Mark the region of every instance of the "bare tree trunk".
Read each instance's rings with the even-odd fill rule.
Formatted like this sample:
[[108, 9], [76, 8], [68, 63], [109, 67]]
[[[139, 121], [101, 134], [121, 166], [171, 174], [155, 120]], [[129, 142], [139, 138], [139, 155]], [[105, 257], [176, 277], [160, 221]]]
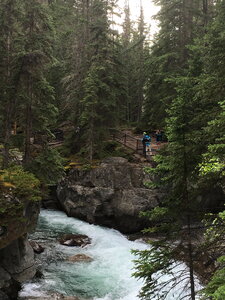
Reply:
[[27, 103], [26, 108], [26, 121], [25, 134], [25, 138], [24, 157], [24, 161], [23, 159], [24, 164], [26, 164], [30, 161], [31, 155], [31, 145], [32, 127], [32, 107], [33, 97], [32, 86], [32, 82], [31, 78], [29, 78], [28, 83], [29, 99], [29, 103]]
[[203, 13], [204, 23], [204, 27], [206, 27], [208, 23], [208, 16], [209, 18], [208, 13], [208, 0], [203, 0]]
[[9, 149], [10, 145], [11, 129], [12, 108], [12, 102], [10, 98], [11, 97], [10, 92], [8, 88], [10, 84], [11, 72], [10, 68], [11, 62], [11, 56], [12, 46], [11, 42], [12, 38], [12, 34], [10, 30], [9, 30], [7, 38], [6, 48], [7, 46], [7, 61], [6, 80], [6, 86], [7, 90], [5, 91], [6, 103], [5, 125], [4, 132], [4, 143], [3, 162], [3, 166], [4, 168], [8, 167], [9, 161]]
[[193, 254], [192, 241], [190, 223], [190, 215], [186, 218], [188, 218], [187, 223], [188, 221], [188, 247], [189, 265], [189, 273], [191, 289], [191, 299], [194, 300], [195, 300], [195, 292], [194, 275], [193, 258]]
[[[94, 138], [94, 130], [93, 117], [91, 117], [90, 123], [89, 134], [89, 142], [88, 140], [89, 146], [89, 158], [92, 163], [93, 158], [93, 154], [94, 140], [95, 136]], [[92, 111], [92, 116], [93, 116], [93, 104], [91, 109]]]
[[[189, 275], [191, 291], [191, 300], [195, 300], [195, 289], [194, 278], [193, 257], [192, 237], [191, 234], [191, 201], [189, 193], [188, 182], [188, 172], [187, 157], [188, 157], [186, 141], [186, 135], [184, 131], [183, 134], [183, 143], [184, 147], [183, 158], [184, 164], [183, 185], [183, 192], [184, 210], [188, 213], [187, 216], [188, 237], [188, 247], [189, 267]], [[185, 125], [187, 123], [186, 119], [186, 115], [183, 115], [183, 121]]]
[[141, 40], [140, 44], [138, 48], [139, 54], [139, 73], [138, 92], [138, 101], [137, 114], [136, 118], [137, 122], [140, 122], [142, 113], [142, 108], [144, 99], [143, 95], [144, 75], [144, 41], [145, 37], [144, 36], [144, 15], [143, 10], [142, 1], [140, 1], [140, 13], [139, 32], [139, 37]]
[[184, 64], [187, 60], [188, 54], [188, 50], [186, 46], [189, 44], [192, 38], [193, 30], [193, 0], [183, 0], [183, 30], [181, 30], [181, 49], [183, 54], [181, 57], [181, 63]]

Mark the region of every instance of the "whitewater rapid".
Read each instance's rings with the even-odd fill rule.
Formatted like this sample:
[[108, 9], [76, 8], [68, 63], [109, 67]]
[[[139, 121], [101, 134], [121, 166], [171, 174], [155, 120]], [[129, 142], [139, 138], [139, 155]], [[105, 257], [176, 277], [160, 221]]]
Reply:
[[[143, 284], [142, 280], [138, 280], [132, 276], [134, 269], [134, 261], [135, 257], [131, 252], [132, 249], [144, 250], [150, 246], [140, 241], [130, 241], [123, 235], [116, 230], [94, 225], [72, 218], [67, 217], [65, 213], [51, 210], [42, 210], [40, 216], [37, 231], [30, 237], [46, 247], [45, 251], [37, 257], [40, 262], [43, 277], [34, 281], [25, 283], [19, 297], [40, 296], [44, 296], [52, 292], [56, 292], [70, 296], [77, 296], [85, 299], [104, 300], [138, 300], [138, 294]], [[66, 233], [76, 233], [88, 235], [92, 240], [92, 244], [83, 248], [77, 247], [68, 247], [60, 245], [57, 240], [59, 236]], [[69, 257], [80, 253], [85, 254], [93, 258], [93, 261], [88, 263], [73, 263], [66, 260]], [[169, 293], [167, 300], [178, 300], [177, 296], [178, 290], [175, 289]]]

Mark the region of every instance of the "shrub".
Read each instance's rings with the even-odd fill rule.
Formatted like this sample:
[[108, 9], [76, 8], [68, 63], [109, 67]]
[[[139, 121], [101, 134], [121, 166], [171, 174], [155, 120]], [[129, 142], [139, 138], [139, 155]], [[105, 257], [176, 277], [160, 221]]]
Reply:
[[48, 185], [55, 184], [64, 174], [63, 158], [60, 155], [56, 149], [46, 148], [40, 153], [36, 156], [36, 157], [27, 167], [28, 170], [35, 174], [36, 177], [44, 184]]
[[31, 173], [24, 171], [22, 167], [20, 166], [15, 166], [8, 169], [4, 170], [1, 171], [1, 192], [6, 192], [6, 190], [12, 194], [19, 199], [27, 200], [32, 201], [36, 201], [40, 200], [40, 193], [39, 191], [40, 181]]

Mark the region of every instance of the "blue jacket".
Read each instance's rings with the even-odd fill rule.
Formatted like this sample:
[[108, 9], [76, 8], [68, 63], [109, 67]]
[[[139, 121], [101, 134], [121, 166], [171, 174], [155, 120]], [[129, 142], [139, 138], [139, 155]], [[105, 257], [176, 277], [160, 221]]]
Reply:
[[145, 143], [145, 145], [149, 145], [151, 141], [151, 137], [148, 135], [144, 135], [142, 139], [142, 143]]

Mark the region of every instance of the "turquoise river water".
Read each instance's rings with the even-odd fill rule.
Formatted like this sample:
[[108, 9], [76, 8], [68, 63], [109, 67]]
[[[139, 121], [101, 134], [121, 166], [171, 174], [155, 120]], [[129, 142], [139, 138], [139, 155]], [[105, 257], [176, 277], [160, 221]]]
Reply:
[[[140, 241], [130, 241], [118, 231], [99, 226], [89, 224], [85, 222], [72, 218], [67, 217], [65, 213], [51, 210], [43, 210], [40, 215], [37, 231], [30, 237], [45, 246], [45, 251], [41, 254], [37, 256], [43, 276], [41, 278], [25, 283], [19, 297], [43, 297], [48, 294], [54, 292], [70, 296], [77, 296], [83, 299], [102, 300], [137, 300], [139, 292], [143, 284], [142, 280], [138, 280], [132, 276], [134, 269], [134, 256], [131, 252], [132, 249], [145, 250], [150, 246]], [[88, 236], [92, 239], [92, 243], [84, 248], [63, 246], [58, 243], [57, 238], [66, 233], [75, 233], [84, 234]], [[93, 261], [88, 263], [73, 263], [66, 260], [69, 257], [80, 253], [85, 254], [93, 258]], [[177, 286], [167, 295], [167, 300], [177, 300], [184, 295], [181, 291], [182, 286]], [[163, 280], [168, 279], [168, 276], [163, 276]], [[175, 273], [177, 267], [175, 266]]]

